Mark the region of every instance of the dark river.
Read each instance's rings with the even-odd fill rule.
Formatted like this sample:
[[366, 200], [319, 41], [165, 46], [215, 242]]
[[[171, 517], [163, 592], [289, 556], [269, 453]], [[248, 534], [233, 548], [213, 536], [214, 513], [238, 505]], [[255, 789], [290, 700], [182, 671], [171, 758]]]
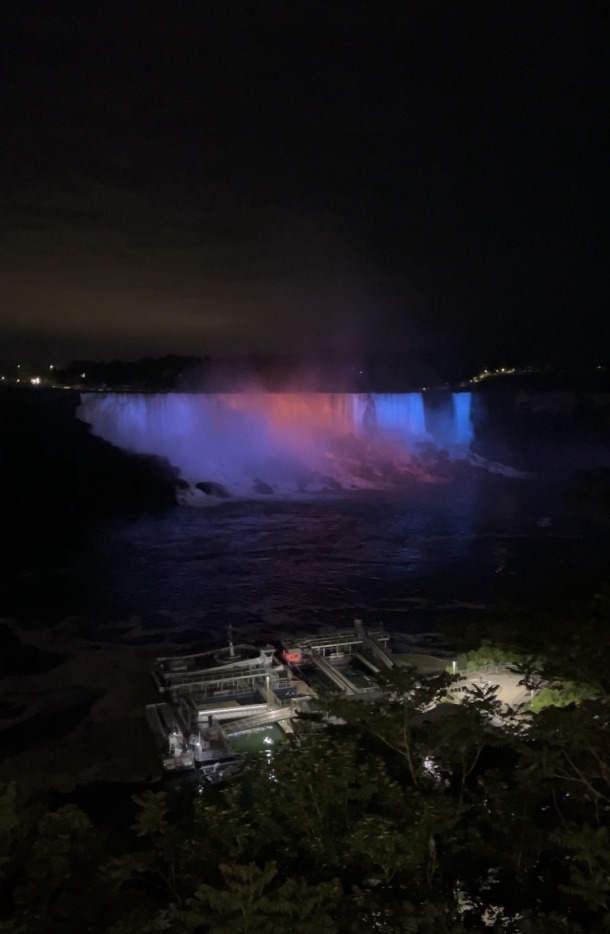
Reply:
[[27, 621], [80, 616], [81, 635], [113, 641], [158, 642], [218, 641], [230, 621], [241, 638], [269, 638], [274, 634], [349, 625], [355, 617], [399, 631], [412, 632], [431, 628], [465, 604], [482, 604], [551, 587], [580, 569], [602, 568], [609, 552], [607, 526], [575, 506], [566, 497], [570, 474], [551, 470], [516, 479], [464, 466], [450, 482], [418, 484], [393, 493], [372, 491], [280, 501], [233, 501], [206, 508], [178, 507], [157, 515], [99, 523], [66, 548], [43, 552], [3, 585], [1, 613]]

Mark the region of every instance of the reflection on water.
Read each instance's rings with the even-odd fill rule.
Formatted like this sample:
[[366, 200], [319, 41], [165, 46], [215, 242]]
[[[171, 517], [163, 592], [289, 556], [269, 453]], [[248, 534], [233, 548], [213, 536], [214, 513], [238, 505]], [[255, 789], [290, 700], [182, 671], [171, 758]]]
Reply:
[[260, 752], [272, 753], [273, 747], [283, 742], [286, 738], [286, 733], [276, 724], [272, 723], [242, 733], [230, 735], [230, 746], [232, 751], [237, 755], [243, 755], [247, 753]]
[[496, 574], [502, 575], [506, 573], [509, 559], [509, 550], [504, 542], [498, 542], [493, 545], [492, 551], [494, 558], [494, 570]]

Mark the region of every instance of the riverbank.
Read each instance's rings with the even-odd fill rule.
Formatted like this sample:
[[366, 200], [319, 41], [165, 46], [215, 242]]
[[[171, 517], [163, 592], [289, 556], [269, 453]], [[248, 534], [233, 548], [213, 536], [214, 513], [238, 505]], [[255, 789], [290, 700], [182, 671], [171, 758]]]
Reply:
[[24, 651], [31, 650], [39, 661], [46, 655], [48, 670], [31, 673], [7, 673], [2, 680], [3, 701], [0, 716], [0, 742], [3, 752], [0, 761], [0, 781], [14, 780], [31, 789], [46, 788], [66, 792], [85, 782], [149, 782], [160, 778], [160, 764], [143, 714], [145, 704], [159, 699], [150, 675], [151, 663], [158, 653], [159, 646], [110, 645], [63, 636], [56, 630], [36, 632], [22, 630], [9, 620], [2, 623], [17, 636]]

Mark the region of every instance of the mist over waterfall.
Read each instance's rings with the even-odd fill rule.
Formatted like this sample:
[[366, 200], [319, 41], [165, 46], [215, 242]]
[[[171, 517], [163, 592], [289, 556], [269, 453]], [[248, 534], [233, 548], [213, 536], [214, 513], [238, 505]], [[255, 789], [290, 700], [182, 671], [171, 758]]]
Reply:
[[423, 454], [441, 448], [453, 456], [463, 456], [474, 435], [470, 415], [471, 393], [450, 394], [434, 411], [421, 393], [383, 394], [306, 392], [250, 393], [196, 394], [94, 393], [82, 394], [77, 416], [91, 426], [93, 433], [121, 449], [164, 457], [179, 469], [181, 478], [193, 486], [198, 482], [221, 484], [230, 492], [241, 496], [263, 491], [292, 493], [318, 489], [388, 488], [404, 477], [426, 477]]

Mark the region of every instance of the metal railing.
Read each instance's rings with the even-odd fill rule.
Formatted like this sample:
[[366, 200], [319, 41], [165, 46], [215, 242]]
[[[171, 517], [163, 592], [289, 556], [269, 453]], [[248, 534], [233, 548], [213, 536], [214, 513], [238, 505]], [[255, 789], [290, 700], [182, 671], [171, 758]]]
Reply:
[[464, 666], [460, 666], [456, 664], [455, 672], [453, 666], [454, 662], [449, 662], [446, 666], [446, 670], [450, 673], [467, 673], [475, 671], [479, 671], [484, 672], [489, 671], [498, 672], [504, 670], [513, 670], [514, 668], [510, 662], [492, 662], [484, 664], [480, 664], [475, 662], [468, 663]]
[[227, 736], [233, 735], [243, 732], [281, 720], [290, 718], [294, 715], [294, 711], [288, 708], [283, 707], [281, 708], [272, 708], [262, 713], [224, 724], [221, 731]]

